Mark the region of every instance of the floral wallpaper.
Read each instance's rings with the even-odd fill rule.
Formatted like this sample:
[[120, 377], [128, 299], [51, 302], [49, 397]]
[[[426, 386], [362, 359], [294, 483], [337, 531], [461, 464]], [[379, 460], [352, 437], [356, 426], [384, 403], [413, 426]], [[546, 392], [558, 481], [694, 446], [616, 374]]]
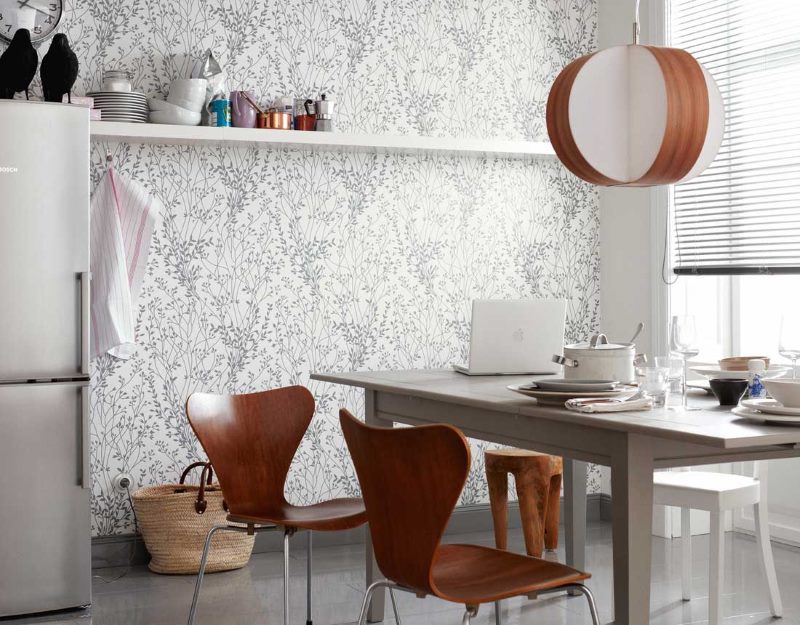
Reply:
[[[110, 486], [119, 471], [131, 472], [139, 486], [175, 480], [182, 467], [202, 454], [185, 419], [184, 400], [194, 391], [239, 393], [297, 383], [311, 386], [319, 410], [295, 460], [286, 486], [289, 499], [300, 504], [359, 491], [337, 421], [340, 405], [363, 413], [363, 396], [358, 390], [309, 382], [310, 371], [447, 366], [466, 357], [471, 299], [481, 297], [566, 297], [569, 301], [567, 334], [570, 339], [585, 337], [598, 323], [598, 225], [596, 192], [551, 160], [321, 152], [96, 143], [94, 147], [94, 183], [102, 176], [106, 149], [112, 150], [119, 171], [142, 182], [162, 199], [167, 211], [156, 232], [138, 310], [136, 356], [125, 362], [106, 357], [95, 360], [92, 402], [93, 530], [97, 536], [130, 532], [132, 518], [125, 499]], [[596, 47], [595, 0], [332, 0], [328, 2], [216, 0], [101, 0], [69, 4], [63, 26], [82, 62], [77, 94], [99, 87], [103, 68], [127, 68], [134, 72], [136, 88], [163, 98], [172, 79], [187, 76], [196, 58], [211, 47], [229, 77], [229, 88], [251, 88], [263, 102], [278, 95], [311, 96], [324, 91], [337, 103], [337, 129], [352, 132], [545, 139], [544, 112], [549, 83], [568, 61]], [[473, 471], [461, 500], [465, 504], [487, 501], [480, 442], [474, 442]], [[599, 489], [599, 472], [591, 470], [590, 489]]]

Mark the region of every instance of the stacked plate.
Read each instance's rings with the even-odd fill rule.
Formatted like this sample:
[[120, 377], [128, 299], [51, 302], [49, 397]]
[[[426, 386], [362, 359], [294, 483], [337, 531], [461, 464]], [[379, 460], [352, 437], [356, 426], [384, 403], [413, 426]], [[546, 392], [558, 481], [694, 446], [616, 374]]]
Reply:
[[789, 425], [800, 425], [800, 408], [793, 408], [784, 406], [774, 399], [746, 399], [741, 401], [740, 405], [732, 409], [733, 414], [752, 421]]
[[551, 379], [549, 380], [537, 380], [529, 384], [517, 385], [508, 385], [508, 389], [526, 396], [536, 398], [539, 403], [554, 405], [563, 405], [566, 400], [578, 398], [596, 398], [619, 397], [626, 394], [633, 394], [637, 388], [627, 385], [623, 385], [616, 381], [594, 380], [579, 380]]
[[[747, 379], [748, 375], [748, 371], [738, 371], [724, 370], [717, 367], [709, 366], [691, 366], [690, 370], [709, 379]], [[777, 365], [771, 365], [762, 375], [762, 379], [769, 379], [781, 377], [791, 370], [791, 366]]]
[[147, 99], [143, 93], [135, 92], [107, 91], [89, 92], [87, 95], [94, 98], [94, 107], [101, 110], [101, 120], [106, 121], [144, 123], [148, 121], [149, 109]]

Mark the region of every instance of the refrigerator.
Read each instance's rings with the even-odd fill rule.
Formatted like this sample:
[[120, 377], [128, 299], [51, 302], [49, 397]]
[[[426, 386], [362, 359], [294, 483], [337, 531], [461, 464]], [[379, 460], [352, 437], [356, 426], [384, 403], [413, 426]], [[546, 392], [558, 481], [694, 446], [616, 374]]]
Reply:
[[24, 101], [0, 101], [0, 617], [87, 606], [91, 599], [89, 412], [89, 337], [90, 326], [89, 287], [89, 109], [78, 106]]

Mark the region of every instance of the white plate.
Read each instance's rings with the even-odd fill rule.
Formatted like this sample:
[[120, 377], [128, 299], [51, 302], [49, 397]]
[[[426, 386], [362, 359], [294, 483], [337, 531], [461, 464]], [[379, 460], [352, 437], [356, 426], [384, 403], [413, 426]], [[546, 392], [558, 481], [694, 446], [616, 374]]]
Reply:
[[107, 98], [109, 99], [118, 98], [126, 99], [124, 98], [146, 99], [145, 93], [130, 91], [132, 92], [110, 91], [96, 91], [94, 92], [88, 92], [87, 96], [95, 98]]
[[124, 113], [109, 111], [101, 111], [101, 119], [121, 118], [140, 119], [147, 119], [148, 115], [147, 113], [137, 114]]
[[630, 387], [623, 390], [609, 391], [599, 391], [587, 392], [575, 391], [571, 392], [563, 391], [548, 391], [531, 388], [527, 385], [508, 385], [507, 388], [512, 391], [534, 398], [542, 404], [563, 405], [568, 399], [579, 398], [592, 398], [619, 397], [635, 393], [635, 388]]
[[[730, 371], [722, 370], [716, 367], [700, 366], [694, 366], [689, 368], [692, 372], [697, 373], [710, 379], [748, 379], [748, 371]], [[767, 379], [782, 377], [787, 371], [791, 370], [791, 366], [776, 365], [772, 365], [761, 377]]]
[[774, 415], [795, 416], [800, 417], [800, 408], [785, 407], [777, 401], [773, 399], [743, 399], [740, 403], [742, 406], [765, 413]]
[[563, 379], [534, 380], [530, 383], [535, 386], [540, 390], [546, 391], [581, 392], [596, 392], [611, 391], [618, 390], [614, 387], [619, 384], [619, 381], [594, 380], [571, 380]]
[[733, 407], [731, 412], [735, 415], [751, 421], [776, 424], [789, 425], [800, 425], [800, 416], [781, 416], [773, 415], [749, 408], [741, 406]]

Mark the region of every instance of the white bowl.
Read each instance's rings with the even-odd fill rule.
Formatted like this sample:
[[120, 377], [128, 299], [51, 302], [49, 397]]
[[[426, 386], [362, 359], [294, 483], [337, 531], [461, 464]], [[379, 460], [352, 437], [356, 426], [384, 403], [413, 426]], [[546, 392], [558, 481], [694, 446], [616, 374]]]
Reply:
[[200, 112], [205, 103], [207, 84], [207, 79], [177, 79], [171, 83], [168, 96], [167, 101], [180, 107], [191, 111]]
[[174, 107], [169, 110], [155, 110], [150, 112], [149, 119], [151, 123], [161, 124], [184, 125], [194, 126], [199, 124], [201, 120], [201, 113], [180, 108], [181, 107]]
[[157, 99], [153, 98], [148, 98], [148, 104], [150, 111], [162, 111], [187, 110], [164, 100]]
[[768, 380], [763, 380], [763, 384], [772, 397], [785, 407], [794, 408], [800, 408], [800, 379], [772, 379]]

